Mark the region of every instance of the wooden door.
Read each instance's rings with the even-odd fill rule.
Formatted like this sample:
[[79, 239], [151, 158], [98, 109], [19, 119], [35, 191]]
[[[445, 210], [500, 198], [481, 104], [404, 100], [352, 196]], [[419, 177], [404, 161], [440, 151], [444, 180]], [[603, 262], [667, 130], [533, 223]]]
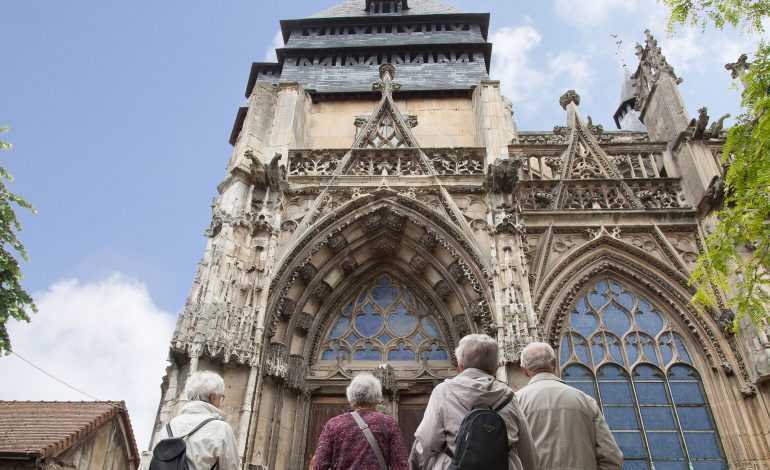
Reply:
[[311, 398], [309, 413], [309, 417], [307, 437], [304, 460], [304, 465], [303, 469], [309, 469], [310, 460], [315, 450], [318, 439], [327, 421], [332, 418], [341, 414], [351, 411], [347, 399], [340, 396], [320, 396]]
[[420, 395], [411, 395], [401, 396], [398, 405], [398, 421], [402, 434], [407, 453], [411, 450], [414, 440], [414, 433], [422, 420], [430, 394], [422, 394]]

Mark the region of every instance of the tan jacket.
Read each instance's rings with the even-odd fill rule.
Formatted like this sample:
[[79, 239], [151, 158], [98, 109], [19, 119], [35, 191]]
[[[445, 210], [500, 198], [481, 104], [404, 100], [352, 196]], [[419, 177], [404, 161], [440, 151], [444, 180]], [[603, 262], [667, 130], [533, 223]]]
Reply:
[[[422, 421], [415, 432], [415, 440], [409, 459], [409, 470], [446, 470], [452, 460], [442, 451], [446, 445], [453, 453], [455, 449], [455, 436], [465, 415], [477, 404], [499, 406], [513, 393], [507, 385], [478, 369], [467, 369], [459, 375], [440, 384], [433, 390]], [[538, 463], [537, 455], [526, 419], [522, 413], [515, 398], [499, 413], [506, 423], [510, 448], [509, 457], [509, 470], [536, 470]]]
[[531, 430], [540, 458], [540, 469], [546, 470], [561, 469], [587, 470], [602, 469], [621, 469], [623, 457], [595, 400], [581, 391], [566, 384], [557, 376], [551, 373], [539, 373], [530, 380], [529, 384], [516, 393], [523, 412], [528, 419]]

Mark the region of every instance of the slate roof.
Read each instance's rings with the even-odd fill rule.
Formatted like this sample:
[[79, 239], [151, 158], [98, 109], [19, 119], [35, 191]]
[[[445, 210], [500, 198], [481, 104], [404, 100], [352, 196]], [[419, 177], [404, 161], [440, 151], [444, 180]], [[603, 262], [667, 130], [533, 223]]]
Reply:
[[116, 416], [121, 415], [135, 461], [139, 462], [139, 454], [126, 407], [124, 402], [38, 402], [0, 401], [0, 459], [4, 455], [25, 456], [32, 458], [46, 458], [58, 455]]
[[[329, 18], [352, 17], [366, 17], [371, 15], [365, 10], [365, 0], [347, 0], [338, 5], [311, 16], [308, 18]], [[460, 10], [435, 0], [409, 0], [409, 9], [404, 11], [400, 16], [419, 15], [448, 14], [464, 13]]]

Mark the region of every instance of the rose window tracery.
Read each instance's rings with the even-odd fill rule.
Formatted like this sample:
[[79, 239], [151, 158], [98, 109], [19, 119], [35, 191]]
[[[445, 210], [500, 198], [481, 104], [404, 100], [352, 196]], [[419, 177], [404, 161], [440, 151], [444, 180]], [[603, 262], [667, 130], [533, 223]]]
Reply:
[[386, 275], [380, 277], [364, 288], [347, 302], [326, 332], [321, 347], [321, 361], [336, 361], [340, 358], [344, 361], [415, 362], [423, 360], [449, 360], [450, 356], [443, 332], [434, 316], [430, 314], [428, 308], [407, 288]]
[[717, 469], [728, 468], [699, 374], [680, 334], [651, 303], [612, 279], [603, 279], [578, 301], [568, 318], [568, 322], [560, 342], [559, 357], [561, 376], [565, 382], [593, 397], [601, 407], [614, 437], [624, 454], [624, 469]]

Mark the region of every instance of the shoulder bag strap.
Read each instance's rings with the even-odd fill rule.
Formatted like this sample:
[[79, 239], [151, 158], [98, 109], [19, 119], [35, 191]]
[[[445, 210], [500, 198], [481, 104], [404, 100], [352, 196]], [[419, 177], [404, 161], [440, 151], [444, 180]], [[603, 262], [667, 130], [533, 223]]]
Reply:
[[212, 421], [218, 420], [218, 418], [211, 417], [203, 421], [192, 430], [185, 435], [180, 437], [185, 438], [186, 438], [196, 432], [208, 423]]
[[167, 423], [166, 428], [166, 432], [167, 430], [168, 437], [173, 438], [174, 436], [171, 429], [170, 424], [171, 423]]
[[351, 414], [355, 420], [358, 425], [360, 430], [362, 431], [375, 454], [379, 463], [381, 470], [388, 470], [388, 467], [385, 461], [384, 457], [378, 444], [376, 441], [374, 436], [369, 427], [364, 421], [357, 411], [353, 411]]

